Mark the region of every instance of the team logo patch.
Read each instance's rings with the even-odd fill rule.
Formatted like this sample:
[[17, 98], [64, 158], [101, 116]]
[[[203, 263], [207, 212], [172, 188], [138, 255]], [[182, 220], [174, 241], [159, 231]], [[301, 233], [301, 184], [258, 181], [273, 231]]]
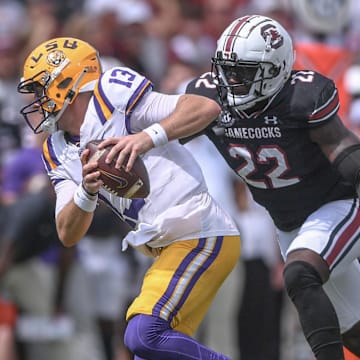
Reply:
[[235, 120], [232, 116], [230, 112], [225, 110], [219, 116], [217, 120], [218, 124], [219, 125], [225, 127], [230, 127], [235, 124]]
[[267, 24], [261, 28], [261, 34], [266, 43], [266, 46], [273, 49], [277, 49], [283, 45], [284, 39], [275, 26], [270, 24]]
[[54, 50], [47, 55], [47, 59], [46, 60], [49, 65], [58, 67], [65, 59], [65, 55], [63, 51], [59, 50]]

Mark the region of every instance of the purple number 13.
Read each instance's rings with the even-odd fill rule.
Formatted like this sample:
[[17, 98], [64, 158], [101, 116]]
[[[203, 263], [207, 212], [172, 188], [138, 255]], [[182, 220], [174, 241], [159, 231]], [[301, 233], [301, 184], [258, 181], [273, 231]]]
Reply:
[[110, 83], [114, 83], [118, 84], [131, 88], [133, 82], [136, 76], [135, 74], [130, 72], [127, 70], [117, 68], [112, 71], [111, 76], [109, 80]]

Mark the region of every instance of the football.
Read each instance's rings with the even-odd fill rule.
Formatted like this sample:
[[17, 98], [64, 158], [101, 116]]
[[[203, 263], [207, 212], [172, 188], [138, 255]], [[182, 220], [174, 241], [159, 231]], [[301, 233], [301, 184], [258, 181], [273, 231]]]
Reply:
[[112, 163], [108, 164], [104, 161], [111, 147], [111, 145], [103, 149], [99, 150], [97, 145], [103, 140], [94, 140], [86, 143], [86, 148], [90, 150], [89, 157], [89, 161], [98, 161], [98, 169], [101, 173], [100, 177], [103, 182], [103, 188], [107, 191], [120, 197], [127, 198], [143, 198], [147, 197], [150, 191], [150, 184], [147, 170], [141, 158], [137, 157], [133, 167], [130, 172], [126, 172], [124, 168], [116, 169], [115, 166], [115, 159]]

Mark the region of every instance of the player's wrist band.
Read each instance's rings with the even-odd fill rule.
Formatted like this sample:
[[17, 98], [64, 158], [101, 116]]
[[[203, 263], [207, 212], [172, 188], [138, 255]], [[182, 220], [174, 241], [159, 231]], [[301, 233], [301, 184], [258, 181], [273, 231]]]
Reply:
[[90, 195], [84, 188], [82, 184], [80, 184], [75, 191], [73, 199], [75, 204], [81, 209], [86, 212], [91, 212], [95, 211], [97, 205], [98, 195], [99, 194], [96, 194]]
[[150, 126], [144, 129], [143, 131], [147, 133], [151, 138], [153, 142], [155, 147], [158, 147], [164, 145], [168, 142], [168, 138], [166, 133], [163, 127], [158, 123], [155, 123]]
[[93, 193], [87, 190], [85, 186], [84, 187], [84, 182], [81, 183], [81, 184], [83, 188], [87, 195], [91, 196], [89, 197], [93, 196], [97, 196], [99, 192], [99, 191], [95, 193]]

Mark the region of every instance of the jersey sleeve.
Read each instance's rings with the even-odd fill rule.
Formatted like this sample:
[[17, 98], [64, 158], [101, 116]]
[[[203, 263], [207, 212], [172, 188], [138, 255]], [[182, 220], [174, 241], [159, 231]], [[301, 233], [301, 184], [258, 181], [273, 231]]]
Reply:
[[56, 201], [55, 214], [57, 215], [72, 198], [77, 186], [82, 180], [82, 167], [79, 155], [79, 150], [77, 142], [73, 139], [66, 139], [62, 131], [58, 131], [47, 138], [43, 145], [43, 149], [42, 158], [49, 177], [56, 193]]
[[67, 142], [63, 135], [62, 131], [58, 131], [47, 138], [43, 145], [42, 159], [51, 182], [54, 187], [59, 183], [65, 180], [69, 180], [77, 184], [81, 182], [82, 176], [82, 168], [79, 153], [79, 148], [75, 143]]
[[152, 91], [145, 96], [142, 100], [140, 105], [136, 107], [132, 113], [131, 118], [131, 128], [127, 130], [131, 133], [135, 133], [140, 131], [154, 123], [158, 122], [170, 115], [174, 111], [178, 101], [181, 95], [170, 95], [164, 94], [154, 91]]
[[78, 185], [73, 182], [73, 181], [68, 180], [64, 180], [62, 181], [57, 183], [54, 188], [56, 195], [55, 215], [56, 217], [59, 213], [65, 206], [72, 199]]
[[287, 89], [283, 91], [281, 101], [289, 104], [290, 108], [288, 110], [292, 116], [292, 122], [296, 118], [299, 127], [315, 127], [321, 125], [335, 116], [340, 106], [337, 88], [332, 80], [321, 74], [312, 70], [296, 70], [292, 72], [291, 80]]
[[338, 92], [335, 86], [334, 82], [329, 80], [322, 89], [315, 100], [314, 108], [308, 119], [309, 126], [313, 127], [321, 124], [332, 118], [338, 111], [340, 106]]
[[216, 101], [217, 101], [218, 97], [218, 94], [216, 89], [216, 85], [214, 84], [214, 80], [211, 72], [207, 72], [189, 82], [186, 89], [186, 93], [200, 95], [207, 97]]
[[53, 140], [54, 136], [50, 135], [45, 141], [43, 144], [42, 151], [42, 159], [47, 172], [53, 185], [55, 186], [56, 184], [64, 179], [56, 172], [56, 169], [61, 166], [61, 162], [58, 154], [56, 151], [55, 147], [56, 147]]
[[114, 111], [118, 111], [125, 114], [125, 119], [129, 119], [133, 110], [135, 109], [145, 94], [153, 89], [153, 85], [150, 80], [149, 80], [135, 71], [125, 67], [116, 67], [107, 71], [102, 75], [95, 88], [93, 100], [96, 113], [102, 125], [103, 125], [112, 118]]

